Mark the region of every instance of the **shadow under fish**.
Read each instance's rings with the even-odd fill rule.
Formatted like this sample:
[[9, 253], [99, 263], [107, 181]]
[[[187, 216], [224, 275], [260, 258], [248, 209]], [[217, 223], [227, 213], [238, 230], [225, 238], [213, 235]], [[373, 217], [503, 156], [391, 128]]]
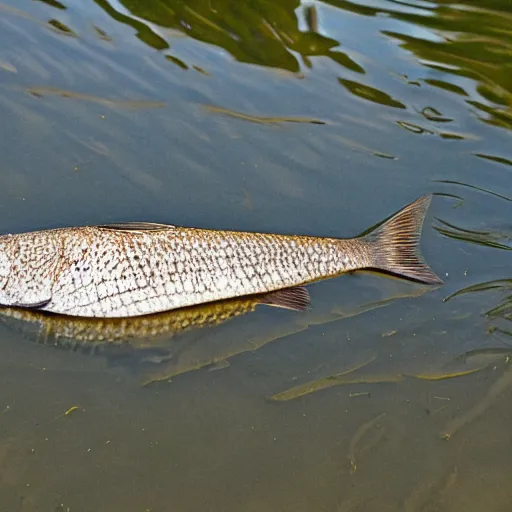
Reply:
[[140, 378], [143, 384], [165, 381], [182, 374], [206, 368], [213, 369], [228, 367], [231, 359], [240, 354], [255, 351], [270, 343], [304, 331], [315, 326], [353, 317], [388, 305], [401, 298], [417, 296], [427, 292], [428, 286], [408, 286], [398, 280], [386, 279], [387, 286], [382, 289], [383, 298], [379, 300], [340, 305], [320, 300], [314, 309], [284, 317], [279, 316], [275, 322], [264, 310], [256, 311], [261, 304], [288, 308], [290, 301], [290, 294], [295, 301], [297, 291], [284, 290], [276, 293], [238, 298], [139, 317], [111, 319], [107, 318], [84, 318], [52, 314], [42, 311], [17, 308], [0, 308], [0, 322], [10, 329], [21, 333], [22, 337], [46, 346], [104, 358], [109, 367], [122, 367], [130, 370]]
[[38, 310], [22, 308], [0, 307], [0, 321], [9, 328], [21, 332], [23, 336], [31, 339], [41, 344], [74, 351], [118, 357], [132, 355], [136, 351], [157, 352], [169, 356], [169, 341], [180, 334], [217, 325], [255, 310], [259, 304], [292, 309], [309, 298], [304, 289], [299, 287], [270, 293], [204, 304], [167, 312], [136, 317], [112, 318], [85, 318], [56, 314]]

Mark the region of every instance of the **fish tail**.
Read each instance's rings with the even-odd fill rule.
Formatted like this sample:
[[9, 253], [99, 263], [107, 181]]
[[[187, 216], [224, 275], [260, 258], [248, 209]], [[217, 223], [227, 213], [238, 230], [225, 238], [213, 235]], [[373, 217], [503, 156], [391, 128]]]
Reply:
[[427, 284], [442, 284], [443, 282], [433, 271], [424, 260], [420, 253], [420, 239], [425, 216], [433, 196], [427, 195], [418, 199], [405, 207], [364, 235], [361, 239], [370, 250], [370, 265], [372, 269], [385, 272], [396, 276]]

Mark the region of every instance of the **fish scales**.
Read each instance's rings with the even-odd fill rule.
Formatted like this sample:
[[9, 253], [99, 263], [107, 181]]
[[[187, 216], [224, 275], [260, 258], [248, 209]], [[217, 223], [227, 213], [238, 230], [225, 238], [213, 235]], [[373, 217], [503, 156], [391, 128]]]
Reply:
[[358, 258], [340, 257], [350, 251], [355, 257], [357, 251], [356, 245], [352, 240], [323, 239], [321, 244], [317, 238], [234, 232], [223, 232], [171, 227], [153, 231], [120, 231], [98, 227], [83, 227], [52, 230], [11, 236], [0, 239], [3, 250], [11, 263], [8, 281], [4, 289], [22, 292], [12, 294], [10, 302], [19, 305], [39, 303], [50, 300], [44, 309], [63, 314], [98, 317], [112, 316], [117, 317], [143, 315], [238, 296], [267, 292], [300, 284], [356, 268], [356, 260], [361, 261], [362, 251]]
[[210, 230], [141, 223], [104, 226], [74, 227], [0, 236], [0, 304], [7, 306], [30, 307], [61, 314], [86, 317], [129, 317], [156, 313], [209, 302], [291, 288], [358, 269], [371, 268], [432, 284], [442, 282], [420, 258], [417, 246], [426, 209], [430, 201], [428, 195], [406, 207], [379, 227], [363, 237], [347, 239]]

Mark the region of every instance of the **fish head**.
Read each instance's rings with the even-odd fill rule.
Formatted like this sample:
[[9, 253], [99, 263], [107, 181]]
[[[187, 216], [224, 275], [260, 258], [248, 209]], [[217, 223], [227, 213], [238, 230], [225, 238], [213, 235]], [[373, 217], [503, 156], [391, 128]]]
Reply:
[[6, 291], [8, 281], [11, 271], [11, 262], [9, 256], [6, 251], [5, 245], [0, 243], [0, 304], [8, 304], [7, 289]]

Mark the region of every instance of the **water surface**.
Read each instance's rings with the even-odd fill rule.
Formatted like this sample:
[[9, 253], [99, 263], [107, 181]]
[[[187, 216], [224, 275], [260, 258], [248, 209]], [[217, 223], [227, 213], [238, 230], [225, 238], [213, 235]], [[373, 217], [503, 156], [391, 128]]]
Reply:
[[[0, 511], [237, 511], [397, 511], [508, 511], [510, 506], [510, 389], [511, 278], [512, 66], [512, 9], [508, 0], [446, 1], [343, 0], [303, 3], [292, 0], [239, 2], [224, 0], [1, 0], [0, 7], [0, 213], [3, 232], [118, 221], [142, 220], [203, 227], [353, 237], [422, 194], [435, 192], [422, 243], [425, 257], [447, 284], [436, 290], [365, 274], [345, 276], [311, 286], [313, 309], [303, 314], [263, 307], [215, 327], [190, 331], [135, 350], [94, 350], [80, 345], [43, 343], [36, 327], [28, 334], [18, 322], [0, 324]], [[308, 383], [322, 389], [304, 394], [298, 386]]]

